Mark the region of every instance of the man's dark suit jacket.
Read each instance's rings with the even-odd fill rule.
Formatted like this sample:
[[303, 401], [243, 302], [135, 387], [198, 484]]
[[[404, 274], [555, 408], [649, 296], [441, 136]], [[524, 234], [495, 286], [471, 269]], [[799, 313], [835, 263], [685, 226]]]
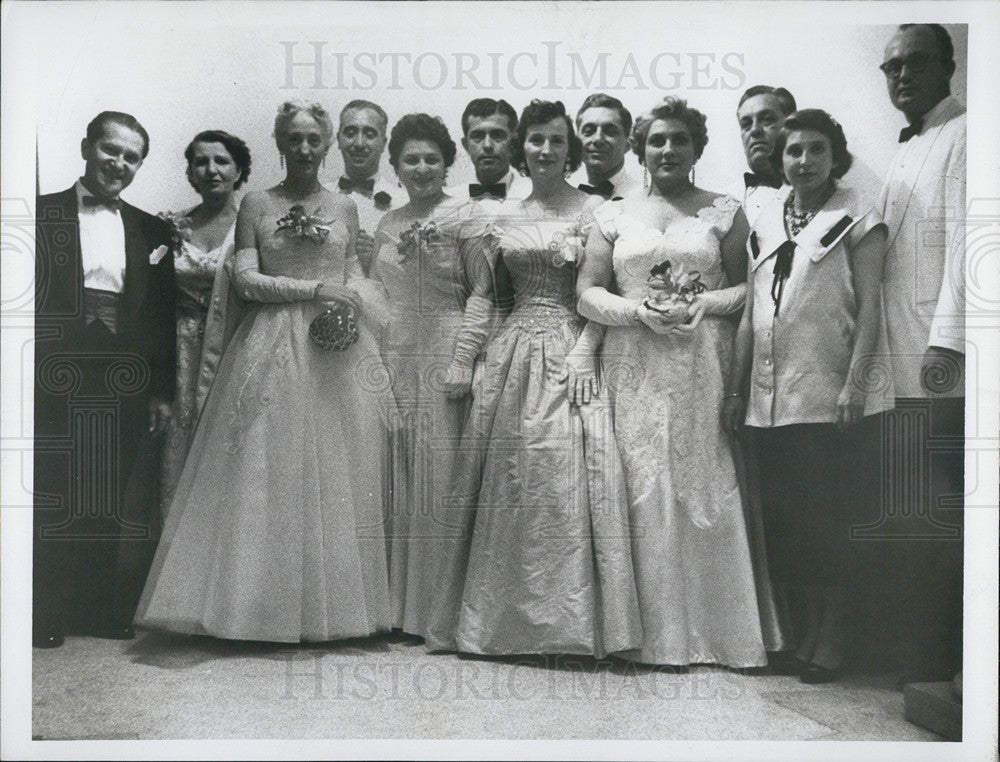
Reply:
[[[158, 448], [148, 432], [147, 403], [152, 397], [173, 400], [176, 374], [176, 291], [172, 256], [168, 254], [152, 265], [150, 253], [171, 240], [166, 222], [123, 202], [119, 211], [124, 229], [126, 265], [117, 318], [117, 335], [95, 335], [84, 315], [84, 281], [76, 190], [72, 188], [36, 199], [36, 283], [34, 409], [35, 442], [35, 620], [65, 619], [65, 606], [74, 602], [98, 619], [129, 618], [128, 607], [108, 602], [116, 596], [109, 589], [120, 582], [122, 537], [139, 537], [155, 523], [150, 514], [156, 500]], [[137, 544], [133, 543], [124, 555], [135, 555]], [[123, 598], [130, 599], [136, 594], [130, 590]], [[99, 566], [96, 579], [89, 576]]]

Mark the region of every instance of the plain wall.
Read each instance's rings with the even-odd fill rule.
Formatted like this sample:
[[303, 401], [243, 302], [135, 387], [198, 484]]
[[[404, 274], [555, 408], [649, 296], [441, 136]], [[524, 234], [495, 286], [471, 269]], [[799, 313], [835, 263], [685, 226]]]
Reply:
[[[197, 131], [222, 128], [246, 139], [254, 159], [249, 188], [271, 186], [283, 177], [271, 134], [277, 105], [290, 97], [318, 101], [335, 114], [352, 98], [372, 99], [386, 108], [392, 125], [403, 113], [422, 111], [441, 116], [458, 143], [461, 111], [472, 97], [505, 97], [519, 112], [532, 98], [561, 99], [573, 114], [587, 94], [599, 88], [621, 98], [634, 114], [653, 106], [666, 94], [682, 96], [708, 116], [709, 143], [696, 169], [699, 186], [731, 192], [746, 168], [734, 112], [742, 89], [760, 83], [785, 86], [794, 93], [800, 107], [823, 107], [843, 124], [856, 163], [847, 180], [875, 190], [896, 147], [903, 116], [891, 107], [879, 63], [895, 25], [850, 25], [850, 4], [844, 4], [842, 26], [802, 6], [647, 3], [418, 3], [282, 3], [45, 4], [59, 10], [37, 43], [38, 182], [42, 193], [67, 188], [82, 171], [79, 144], [88, 120], [105, 108], [133, 113], [151, 134], [151, 152], [125, 198], [150, 211], [182, 209], [199, 201], [185, 179], [183, 149]], [[950, 25], [958, 62], [952, 93], [965, 100], [967, 26]], [[288, 45], [296, 62], [314, 59], [314, 42], [323, 42], [323, 89], [315, 89], [315, 69], [295, 68], [290, 89], [287, 85]], [[603, 88], [587, 86], [567, 54], [576, 52], [588, 70], [604, 58], [608, 71]], [[473, 73], [484, 89], [476, 89], [467, 75], [458, 82], [455, 55], [481, 58]], [[471, 180], [472, 170], [461, 147], [448, 182]], [[335, 184], [342, 164], [334, 145], [320, 178]], [[394, 81], [391, 56], [408, 53], [412, 62], [402, 59]], [[417, 73], [426, 88], [415, 83], [413, 61], [423, 54]], [[657, 59], [660, 89], [648, 70]], [[498, 61], [497, 87], [492, 87], [492, 61]], [[442, 59], [447, 69], [445, 81], [437, 87]], [[550, 70], [548, 55], [555, 50], [555, 68]], [[391, 176], [386, 155], [382, 169]]]

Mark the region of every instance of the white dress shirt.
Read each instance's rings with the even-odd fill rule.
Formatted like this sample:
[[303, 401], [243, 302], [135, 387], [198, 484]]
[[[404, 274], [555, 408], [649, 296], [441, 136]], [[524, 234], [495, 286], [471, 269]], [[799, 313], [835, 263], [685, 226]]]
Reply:
[[75, 186], [77, 197], [82, 262], [84, 277], [84, 287], [121, 293], [123, 289], [126, 261], [124, 229], [119, 211], [110, 209], [103, 205], [85, 205], [82, 198], [94, 195], [78, 180]]
[[[339, 189], [339, 177], [338, 181], [338, 191], [350, 197], [355, 202], [358, 212], [359, 228], [373, 236], [383, 215], [391, 209], [401, 206], [407, 202], [406, 192], [378, 171], [366, 179], [372, 180], [374, 184], [372, 194], [368, 195], [357, 190], [347, 191]], [[387, 202], [384, 196], [388, 196]]]
[[[507, 187], [507, 199], [523, 200], [530, 195], [532, 188], [530, 179], [521, 175], [510, 168], [501, 182]], [[470, 201], [469, 184], [463, 184], [446, 188], [445, 192], [458, 202], [466, 202]]]
[[[966, 108], [949, 95], [925, 115], [920, 133], [901, 144], [887, 174], [878, 209], [887, 224], [889, 237], [883, 286], [887, 330], [897, 396], [911, 398], [928, 396], [920, 382], [921, 363], [928, 346], [938, 346], [964, 353], [966, 172]], [[964, 389], [960, 388], [945, 396], [964, 396]]]
[[[630, 158], [632, 154], [627, 154], [621, 168], [609, 179], [614, 189], [611, 198], [624, 198], [637, 192], [644, 192], [643, 183], [643, 170], [634, 159]], [[585, 165], [581, 164], [580, 168], [574, 173], [569, 182], [575, 186], [582, 184], [592, 185], [588, 177]]]

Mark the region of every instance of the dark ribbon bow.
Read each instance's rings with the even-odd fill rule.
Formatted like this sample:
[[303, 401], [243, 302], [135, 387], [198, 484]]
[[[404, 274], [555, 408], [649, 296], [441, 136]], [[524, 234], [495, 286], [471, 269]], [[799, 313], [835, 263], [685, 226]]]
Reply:
[[923, 119], [918, 119], [917, 121], [901, 130], [899, 136], [899, 143], [903, 143], [920, 134], [923, 127]]
[[599, 195], [606, 199], [610, 199], [614, 192], [614, 184], [609, 180], [604, 180], [595, 185], [591, 185], [584, 183], [578, 185], [579, 190], [591, 195]]
[[365, 195], [371, 195], [373, 191], [375, 182], [373, 178], [354, 180], [345, 176], [341, 176], [338, 182], [338, 188], [342, 191], [348, 193], [356, 191]]
[[746, 189], [747, 188], [763, 186], [777, 189], [781, 187], [781, 183], [780, 179], [749, 172], [743, 174]]
[[795, 241], [787, 240], [777, 249], [771, 293], [775, 307], [774, 316], [778, 314], [785, 283], [791, 272], [794, 253], [796, 246]]
[[501, 199], [506, 199], [507, 187], [503, 182], [490, 185], [483, 185], [476, 183], [469, 184], [469, 195], [472, 200], [486, 195]]
[[87, 207], [92, 207], [103, 206], [112, 211], [116, 212], [120, 210], [121, 204], [121, 200], [117, 198], [104, 199], [94, 196], [83, 195], [82, 198], [83, 205]]

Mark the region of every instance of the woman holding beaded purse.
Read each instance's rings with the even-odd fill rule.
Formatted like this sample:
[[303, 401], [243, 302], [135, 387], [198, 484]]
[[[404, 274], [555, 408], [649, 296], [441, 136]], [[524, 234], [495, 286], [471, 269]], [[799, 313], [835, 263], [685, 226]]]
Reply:
[[381, 451], [387, 389], [385, 373], [365, 317], [371, 291], [353, 254], [358, 227], [354, 203], [320, 185], [317, 174], [333, 138], [333, 123], [325, 109], [316, 104], [285, 103], [275, 121], [275, 139], [287, 170], [284, 181], [265, 191], [246, 194], [236, 225], [235, 290], [250, 304], [222, 358], [214, 386], [205, 404], [139, 607], [137, 625], [223, 638], [282, 642], [321, 641], [367, 635], [390, 627], [383, 521]]

